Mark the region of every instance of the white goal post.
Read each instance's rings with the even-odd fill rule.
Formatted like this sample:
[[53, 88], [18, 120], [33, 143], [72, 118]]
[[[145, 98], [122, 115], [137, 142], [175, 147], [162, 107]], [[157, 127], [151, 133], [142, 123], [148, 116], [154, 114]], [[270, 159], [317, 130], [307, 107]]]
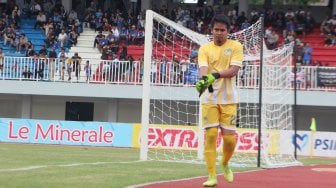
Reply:
[[[200, 45], [204, 44], [211, 40], [211, 36], [204, 35], [193, 31], [162, 16], [148, 9], [146, 13], [144, 62], [143, 79], [142, 118], [141, 122], [140, 155], [140, 160], [153, 160], [194, 163], [203, 162], [203, 150], [204, 132], [201, 128], [200, 108], [198, 95], [194, 87], [197, 76], [197, 59], [194, 55]], [[293, 131], [293, 104], [294, 92], [291, 88], [292, 82], [289, 78], [292, 72], [292, 55], [293, 45], [289, 44], [275, 50], [268, 50], [261, 45], [263, 40], [262, 18], [250, 27], [236, 33], [232, 33], [229, 37], [240, 41], [244, 47], [244, 65], [237, 77], [237, 83], [240, 101], [238, 115], [237, 146], [236, 151], [230, 163], [239, 166], [256, 166], [258, 161], [259, 137], [260, 139], [260, 156], [261, 166], [267, 168], [290, 166], [301, 164], [294, 158], [294, 147], [292, 143]], [[218, 145], [218, 154], [221, 155], [222, 140], [219, 134]], [[260, 138], [257, 131], [260, 126], [261, 132]], [[260, 71], [260, 62], [263, 62], [262, 71]], [[262, 61], [260, 61], [260, 53], [263, 52]], [[260, 82], [262, 80], [262, 88], [259, 90]], [[259, 73], [263, 73], [260, 81]]]

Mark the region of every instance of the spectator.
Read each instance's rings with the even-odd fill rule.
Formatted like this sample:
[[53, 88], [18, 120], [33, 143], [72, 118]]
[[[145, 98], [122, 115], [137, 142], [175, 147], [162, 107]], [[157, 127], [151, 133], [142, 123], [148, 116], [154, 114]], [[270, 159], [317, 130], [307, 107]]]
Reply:
[[91, 13], [95, 13], [97, 9], [96, 5], [94, 1], [93, 0], [90, 4], [90, 6], [86, 9]]
[[197, 25], [196, 29], [197, 27], [197, 32], [202, 33], [203, 33], [203, 20], [201, 18], [197, 18], [196, 25]]
[[290, 33], [290, 32], [294, 34], [295, 35], [296, 35], [295, 30], [296, 30], [294, 22], [292, 20], [288, 20], [286, 23], [286, 27], [284, 33], [285, 38], [287, 35], [286, 34]]
[[306, 27], [306, 32], [309, 33], [312, 31], [316, 23], [315, 19], [313, 18], [310, 11], [309, 10], [306, 14], [305, 18], [304, 23]]
[[171, 71], [170, 79], [170, 83], [177, 84], [177, 83], [179, 80], [179, 67], [180, 63], [179, 59], [177, 55], [174, 55], [172, 58], [170, 69]]
[[54, 6], [53, 0], [47, 0], [43, 5], [43, 10], [46, 12], [47, 16], [45, 17], [50, 17], [50, 13], [51, 13]]
[[45, 24], [46, 22], [46, 17], [44, 13], [41, 11], [40, 11], [36, 17], [36, 22], [34, 28], [35, 30], [38, 25], [41, 29]]
[[[75, 74], [77, 81], [79, 80], [81, 68], [81, 63], [82, 59], [79, 55], [78, 57], [78, 52], [75, 52], [74, 56], [72, 56], [71, 60], [73, 65], [73, 69], [75, 72]], [[69, 77], [69, 81], [71, 78], [71, 76], [70, 76]], [[70, 74], [71, 75], [71, 72]]]
[[14, 45], [15, 35], [14, 29], [10, 26], [8, 26], [4, 31], [4, 45], [8, 45], [7, 44], [8, 41], [12, 47]]
[[312, 47], [310, 47], [309, 43], [305, 43], [303, 49], [303, 65], [309, 65], [311, 62], [311, 54], [313, 50]]
[[4, 55], [3, 48], [0, 48], [0, 71], [2, 74], [3, 71], [4, 62], [3, 64], [4, 61]]
[[86, 76], [86, 82], [89, 82], [91, 77], [91, 73], [92, 69], [91, 71], [91, 66], [89, 62], [89, 60], [87, 60], [85, 66], [84, 65], [84, 69]]
[[108, 44], [110, 45], [115, 41], [114, 36], [112, 31], [109, 31], [107, 36], [106, 37], [107, 41], [108, 39]]
[[18, 62], [17, 62], [13, 63], [13, 64], [11, 68], [11, 76], [12, 78], [16, 78], [19, 77], [19, 66]]
[[59, 70], [60, 80], [64, 80], [64, 75], [66, 68], [66, 61], [68, 57], [68, 54], [66, 53], [64, 48], [61, 48], [61, 52], [58, 54], [59, 62]]
[[130, 31], [129, 29], [129, 34], [130, 44], [135, 44], [135, 40], [138, 34], [136, 33], [138, 32], [135, 25], [132, 25]]
[[70, 44], [76, 46], [77, 44], [78, 35], [75, 30], [72, 30], [69, 36], [69, 40]]
[[127, 46], [123, 46], [122, 48], [122, 52], [121, 50], [119, 58], [121, 61], [126, 61], [127, 59], [128, 54], [127, 51]]
[[22, 34], [19, 39], [19, 41], [17, 47], [17, 53], [21, 53], [22, 48], [26, 48], [28, 47], [30, 43], [29, 43], [27, 38], [25, 34]]
[[123, 39], [126, 43], [127, 46], [129, 42], [129, 33], [128, 29], [124, 26], [123, 25], [121, 30], [120, 31], [119, 37], [120, 36], [119, 40], [120, 38], [119, 42], [123, 41]]
[[104, 27], [103, 23], [104, 25], [103, 18], [101, 17], [96, 17], [94, 21], [95, 29], [95, 31], [103, 31], [103, 25]]
[[40, 58], [38, 55], [39, 54], [35, 54], [33, 58], [35, 71], [35, 78], [38, 79], [43, 79], [44, 76], [45, 62], [46, 59], [44, 59], [43, 54]]
[[66, 34], [64, 29], [62, 29], [60, 34], [58, 36], [58, 40], [60, 43], [62, 48], [63, 47], [65, 46], [63, 45], [66, 45], [67, 38], [68, 38], [67, 34]]
[[295, 57], [297, 58], [295, 60], [296, 66], [301, 66], [302, 64], [302, 57], [303, 56], [299, 55]]
[[118, 28], [115, 26], [113, 26], [111, 31], [112, 31], [114, 37], [114, 41], [118, 44], [119, 44], [120, 34]]
[[53, 23], [54, 25], [52, 18], [49, 18], [48, 22], [45, 23], [43, 27], [45, 31], [45, 35], [47, 36], [49, 32], [49, 29], [53, 28]]
[[51, 50], [50, 50], [48, 55], [49, 59], [49, 64], [48, 68], [49, 72], [48, 76], [49, 74], [49, 79], [51, 80], [53, 79], [54, 81], [55, 76], [54, 78], [54, 74], [56, 70], [56, 68], [55, 61], [57, 57], [57, 53], [55, 52], [55, 48], [53, 47], [52, 46]]
[[23, 78], [27, 79], [31, 79], [29, 78], [32, 77], [33, 74], [30, 70], [30, 68], [29, 70], [27, 65], [26, 65], [25, 64], [24, 69], [22, 73]]
[[284, 43], [287, 44], [293, 42], [291, 41], [295, 41], [295, 36], [296, 36], [294, 31], [291, 31], [287, 32]]
[[109, 44], [109, 42], [105, 37], [105, 35], [103, 35], [102, 38], [99, 39], [99, 43], [98, 43], [97, 47], [100, 52], [102, 52], [102, 49]]
[[137, 35], [135, 39], [135, 43], [136, 45], [140, 45], [144, 44], [144, 40], [145, 34], [144, 28], [140, 28], [137, 33]]
[[103, 30], [106, 31], [111, 31], [112, 27], [108, 22], [107, 19], [105, 22], [104, 20], [103, 26]]
[[34, 0], [33, 5], [31, 8], [31, 12], [33, 15], [37, 15], [41, 10], [41, 8], [40, 4], [35, 1]]
[[248, 19], [245, 19], [243, 23], [241, 25], [240, 29], [243, 30], [251, 26], [251, 25], [248, 21]]
[[94, 47], [93, 45], [94, 49], [98, 43], [99, 45], [99, 40], [104, 37], [106, 36], [102, 34], [102, 31], [99, 31], [98, 35], [96, 36], [94, 42]]
[[296, 44], [294, 50], [294, 60], [298, 58], [299, 55], [301, 58], [301, 63], [302, 65], [303, 50], [303, 43], [298, 43], [300, 44]]
[[115, 54], [112, 61], [112, 65], [111, 67], [112, 71], [109, 71], [113, 74], [111, 74], [112, 78], [112, 81], [114, 82], [118, 82], [120, 81], [119, 77], [120, 79], [120, 72], [118, 71], [121, 71], [120, 66], [120, 62], [117, 56]]
[[68, 22], [71, 23], [71, 22], [76, 20], [77, 18], [77, 12], [75, 10], [71, 10], [68, 16]]
[[[14, 9], [12, 12], [11, 18], [13, 22], [16, 26], [18, 26], [20, 21], [20, 11], [17, 9]], [[17, 8], [17, 6], [15, 7]]]
[[266, 36], [266, 43], [267, 47], [271, 50], [275, 49], [277, 46], [277, 42], [278, 44], [279, 37], [275, 30], [272, 30], [270, 34]]
[[48, 30], [48, 34], [47, 34], [45, 42], [47, 47], [48, 47], [52, 46], [54, 42], [56, 39], [55, 33], [53, 28], [49, 28]]
[[103, 68], [102, 72], [103, 70], [103, 74], [102, 77], [103, 75], [103, 80], [106, 81], [111, 81], [111, 68], [112, 70], [111, 65], [111, 61], [104, 61], [103, 64]]
[[35, 55], [36, 53], [34, 49], [33, 50], [33, 46], [28, 46], [27, 50], [26, 51], [26, 57], [31, 57]]
[[[156, 83], [157, 81], [157, 71], [158, 67], [157, 66], [158, 64], [156, 60], [154, 59], [153, 58], [151, 65], [151, 79], [150, 79], [152, 83]], [[133, 68], [131, 69], [131, 73], [133, 73]], [[132, 67], [134, 66], [130, 66]]]
[[198, 57], [198, 47], [195, 43], [192, 47], [192, 48], [190, 52], [190, 59], [192, 60]]
[[48, 51], [45, 46], [44, 44], [39, 51], [39, 55], [44, 57], [48, 55]]
[[180, 68], [179, 79], [179, 84], [184, 84], [186, 83], [185, 78], [186, 73], [187, 69], [187, 67], [190, 63], [189, 58], [187, 59], [183, 59], [180, 61], [180, 65], [179, 70]]
[[324, 42], [325, 46], [332, 46], [333, 44], [334, 36], [331, 34], [327, 34], [325, 39]]
[[[242, 23], [246, 22], [244, 21], [249, 19], [246, 17], [246, 13], [243, 11], [241, 12], [240, 13], [238, 17], [237, 16], [237, 20], [236, 20], [238, 25], [241, 26], [242, 24]], [[267, 18], [265, 15], [265, 20]]]

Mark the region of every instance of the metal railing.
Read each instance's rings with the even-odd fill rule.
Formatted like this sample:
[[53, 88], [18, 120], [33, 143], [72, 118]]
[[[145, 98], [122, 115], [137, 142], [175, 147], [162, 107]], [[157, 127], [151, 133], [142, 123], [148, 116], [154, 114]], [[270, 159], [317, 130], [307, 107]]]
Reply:
[[[87, 83], [114, 84], [132, 84], [137, 85], [142, 84], [143, 68], [143, 62], [139, 61], [125, 61], [109, 60], [87, 59], [76, 60], [72, 59], [59, 59], [23, 57], [9, 57], [5, 56], [0, 62], [0, 80], [20, 80], [61, 82], [78, 83], [76, 82]], [[165, 86], [169, 85], [178, 86], [193, 86], [197, 80], [198, 76], [198, 72], [197, 65], [190, 63], [182, 64], [178, 64], [166, 62], [152, 62], [151, 67], [151, 83], [154, 85], [160, 85]], [[324, 69], [332, 72], [336, 72], [336, 67], [326, 67], [304, 66], [297, 69], [297, 89], [302, 90], [321, 90], [336, 91], [336, 88], [331, 86], [322, 86], [318, 83], [320, 79], [318, 75], [319, 70]], [[245, 65], [238, 74], [237, 84], [239, 88], [254, 88], [258, 87], [259, 77], [259, 65]], [[293, 71], [289, 72], [288, 77], [292, 82], [291, 88], [294, 88], [294, 84]], [[294, 70], [292, 67], [288, 70]]]

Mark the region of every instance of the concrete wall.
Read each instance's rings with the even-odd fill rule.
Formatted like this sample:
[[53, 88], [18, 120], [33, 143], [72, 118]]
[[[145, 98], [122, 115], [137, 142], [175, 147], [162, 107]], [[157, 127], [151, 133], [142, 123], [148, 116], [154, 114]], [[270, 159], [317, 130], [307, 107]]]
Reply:
[[[31, 96], [31, 119], [65, 120], [65, 105], [67, 101], [78, 102], [94, 102], [94, 121], [134, 123], [141, 123], [141, 99], [109, 99], [93, 98], [73, 97], [51, 96]], [[336, 107], [326, 106], [309, 106], [302, 105], [298, 106], [296, 115], [297, 119], [298, 130], [309, 130], [312, 116], [316, 118], [317, 128], [320, 131], [336, 131]], [[8, 95], [0, 94], [0, 117], [5, 118], [21, 118], [22, 109], [23, 109], [22, 100], [27, 96], [21, 95]], [[192, 114], [196, 114], [196, 109], [192, 108], [189, 114], [188, 121], [186, 117], [178, 117], [184, 122], [195, 122], [196, 120]], [[169, 122], [167, 117], [158, 117], [164, 121]], [[172, 124], [176, 124], [175, 120], [170, 120]]]

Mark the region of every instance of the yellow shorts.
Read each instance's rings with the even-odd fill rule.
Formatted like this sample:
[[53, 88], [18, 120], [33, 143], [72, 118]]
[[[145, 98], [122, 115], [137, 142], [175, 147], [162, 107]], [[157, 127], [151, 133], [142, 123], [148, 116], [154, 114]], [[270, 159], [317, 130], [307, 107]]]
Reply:
[[236, 130], [237, 112], [237, 104], [202, 104], [202, 116], [203, 120], [202, 124], [203, 128], [206, 128], [220, 126], [228, 130]]

